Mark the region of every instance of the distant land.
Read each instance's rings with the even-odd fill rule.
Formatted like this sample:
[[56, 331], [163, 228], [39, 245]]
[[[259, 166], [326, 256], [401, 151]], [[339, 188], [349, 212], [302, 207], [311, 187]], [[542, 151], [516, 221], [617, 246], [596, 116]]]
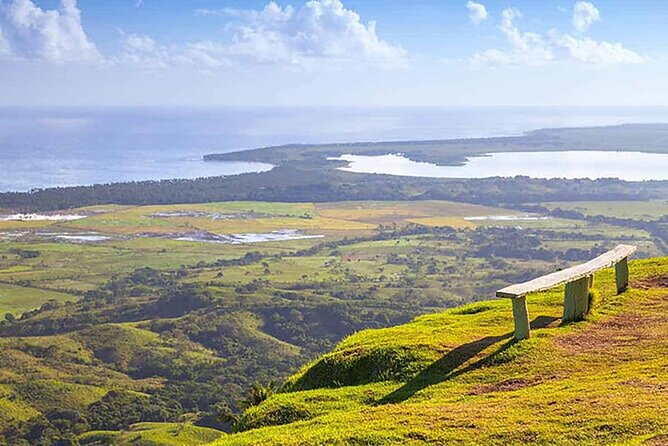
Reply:
[[367, 155], [382, 155], [390, 153], [403, 153], [413, 160], [434, 163], [441, 165], [456, 165], [464, 163], [469, 156], [501, 152], [554, 151], [635, 151], [651, 153], [668, 153], [668, 124], [664, 123], [654, 124], [626, 124], [614, 126], [542, 129], [528, 132], [521, 136], [436, 140], [414, 141], [367, 142], [332, 144], [294, 144], [219, 154], [211, 154], [204, 157], [205, 161], [251, 161], [278, 164], [297, 161], [322, 162], [328, 157], [334, 157], [346, 154]]
[[43, 211], [112, 203], [138, 205], [192, 203], [239, 200], [309, 202], [360, 200], [451, 200], [477, 204], [515, 206], [528, 202], [545, 201], [603, 200], [641, 200], [668, 198], [668, 181], [629, 182], [613, 179], [586, 180], [534, 179], [528, 177], [471, 179], [425, 178], [405, 177], [344, 172], [337, 169], [348, 164], [344, 161], [332, 162], [327, 159], [347, 154], [366, 155], [383, 155], [389, 153], [401, 153], [413, 160], [441, 165], [455, 165], [463, 163], [470, 156], [496, 152], [559, 151], [567, 150], [598, 151], [637, 151], [651, 153], [668, 153], [668, 124], [635, 124], [610, 127], [550, 129], [529, 132], [525, 136], [434, 141], [311, 145], [291, 145], [228, 153], [207, 155], [204, 159], [209, 162], [232, 161], [269, 163], [275, 166], [272, 170], [261, 173], [251, 173], [225, 177], [134, 182], [46, 189], [23, 193], [0, 193], [0, 208], [28, 211]]

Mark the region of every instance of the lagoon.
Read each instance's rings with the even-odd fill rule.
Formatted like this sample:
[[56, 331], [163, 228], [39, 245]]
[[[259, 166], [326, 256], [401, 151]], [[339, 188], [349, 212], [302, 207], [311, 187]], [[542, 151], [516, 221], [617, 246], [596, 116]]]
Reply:
[[40, 188], [126, 181], [205, 177], [264, 171], [273, 167], [266, 164], [203, 162], [202, 156], [212, 153], [223, 153], [283, 144], [350, 143], [361, 141], [408, 141], [519, 135], [540, 128], [603, 126], [631, 123], [668, 122], [668, 108], [528, 107], [464, 107], [436, 108], [432, 107], [254, 108], [84, 108], [78, 107], [34, 108], [0, 107], [0, 191], [23, 191]]
[[379, 156], [368, 156], [347, 154], [330, 160], [347, 161], [349, 165], [340, 169], [348, 172], [402, 176], [438, 178], [479, 178], [524, 176], [545, 179], [561, 178], [568, 179], [589, 179], [616, 178], [627, 181], [668, 180], [668, 154], [635, 152], [595, 151], [559, 151], [555, 152], [502, 152], [470, 157], [465, 164], [456, 166], [442, 166], [430, 163], [413, 161], [400, 154], [390, 154]]

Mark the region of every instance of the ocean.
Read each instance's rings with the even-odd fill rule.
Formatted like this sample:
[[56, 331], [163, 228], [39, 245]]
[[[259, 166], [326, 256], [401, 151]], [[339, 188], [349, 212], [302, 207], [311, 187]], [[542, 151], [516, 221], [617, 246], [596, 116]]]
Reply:
[[516, 135], [540, 128], [569, 127], [668, 122], [668, 108], [567, 108], [563, 107], [403, 108], [182, 108], [12, 108], [0, 108], [0, 191], [24, 191], [41, 188], [139, 180], [204, 177], [267, 170], [272, 166], [262, 163], [207, 163], [201, 160], [203, 155], [294, 143], [315, 143], [444, 139]]

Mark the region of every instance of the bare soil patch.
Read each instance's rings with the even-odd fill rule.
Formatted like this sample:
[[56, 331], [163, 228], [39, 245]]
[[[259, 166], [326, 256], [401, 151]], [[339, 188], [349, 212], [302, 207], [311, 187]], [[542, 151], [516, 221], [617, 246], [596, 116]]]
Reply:
[[648, 278], [642, 279], [637, 280], [632, 283], [632, 287], [645, 290], [660, 288], [668, 288], [668, 275], [661, 275]]
[[[660, 342], [668, 339], [668, 322], [662, 315], [668, 311], [668, 294], [646, 299], [630, 301], [631, 308], [624, 312], [604, 321], [592, 325], [585, 330], [555, 339], [556, 344], [572, 354], [587, 352], [600, 352], [607, 355], [612, 349], [621, 352], [625, 347], [629, 351], [638, 351], [637, 347], [639, 343], [648, 342]], [[664, 282], [668, 288], [668, 276], [657, 276], [657, 277], [641, 280], [642, 284], [635, 284], [634, 287], [642, 289], [655, 289], [660, 287]], [[646, 288], [641, 288], [643, 284]], [[651, 308], [651, 312], [646, 311]]]
[[521, 378], [515, 378], [496, 383], [480, 385], [474, 386], [468, 393], [468, 395], [478, 395], [495, 392], [507, 392], [517, 390], [534, 385], [537, 383], [534, 381]]
[[644, 442], [644, 444], [648, 445], [649, 446], [668, 446], [668, 434], [662, 434], [654, 437]]
[[651, 391], [668, 391], [668, 384], [660, 382], [647, 380], [638, 378], [636, 378], [623, 382], [622, 384], [627, 386], [634, 387]]

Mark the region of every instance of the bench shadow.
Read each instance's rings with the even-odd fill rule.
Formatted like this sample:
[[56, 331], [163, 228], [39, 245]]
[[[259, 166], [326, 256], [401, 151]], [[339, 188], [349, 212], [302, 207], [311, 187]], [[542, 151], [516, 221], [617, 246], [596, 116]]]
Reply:
[[533, 330], [540, 329], [544, 329], [552, 326], [556, 327], [558, 325], [552, 325], [562, 318], [557, 317], [545, 316], [537, 316], [534, 320], [530, 322], [530, 328]]
[[[517, 342], [513, 336], [514, 332], [498, 336], [488, 336], [462, 345], [450, 351], [422, 371], [410, 381], [379, 400], [374, 404], [378, 405], [398, 403], [405, 401], [420, 391], [428, 387], [464, 374], [479, 368], [491, 362], [495, 357], [509, 348]], [[544, 316], [539, 316], [530, 323], [532, 329], [545, 328], [560, 318]], [[491, 346], [506, 339], [506, 341], [499, 348], [469, 365], [460, 369], [460, 367]]]

